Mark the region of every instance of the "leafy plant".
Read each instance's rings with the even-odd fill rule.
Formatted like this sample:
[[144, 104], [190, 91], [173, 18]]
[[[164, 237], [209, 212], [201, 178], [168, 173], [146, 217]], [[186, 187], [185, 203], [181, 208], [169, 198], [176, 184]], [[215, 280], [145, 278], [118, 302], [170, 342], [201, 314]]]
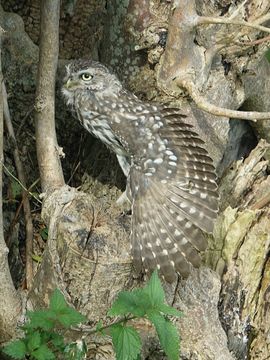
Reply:
[[45, 227], [40, 231], [40, 235], [45, 242], [48, 238], [48, 229], [49, 228]]
[[[78, 325], [79, 323], [84, 322], [86, 318], [67, 304], [61, 292], [57, 288], [52, 295], [48, 309], [31, 312], [27, 312], [28, 321], [22, 328], [25, 334], [22, 339], [10, 342], [4, 349], [5, 353], [15, 359], [25, 359], [26, 356], [30, 359], [43, 360], [52, 360], [57, 358], [56, 355], [60, 353], [65, 353], [65, 359], [70, 360], [79, 360], [84, 358], [86, 351], [86, 346], [78, 346], [78, 343], [65, 344], [61, 329], [66, 329], [72, 326]], [[81, 357], [77, 357], [79, 352]]]
[[21, 196], [22, 192], [22, 188], [21, 186], [17, 181], [13, 180], [11, 182], [11, 192], [13, 199], [15, 199], [20, 196]]
[[165, 352], [169, 360], [179, 360], [180, 342], [177, 330], [168, 317], [173, 316], [178, 317], [182, 315], [179, 311], [172, 307], [168, 306], [165, 302], [165, 295], [156, 270], [152, 275], [148, 284], [143, 289], [136, 289], [130, 292], [120, 292], [117, 298], [108, 313], [109, 316], [126, 316], [122, 323], [118, 323], [110, 327], [110, 334], [112, 338], [117, 360], [130, 360], [137, 359], [141, 349], [141, 341], [139, 335], [135, 329], [126, 325], [127, 321], [136, 318], [147, 318], [154, 326], [160, 341], [161, 346]]
[[[122, 316], [122, 318], [109, 325], [104, 326], [100, 320], [95, 329], [89, 331], [89, 334], [98, 333], [105, 334], [105, 330], [108, 330], [112, 340], [117, 360], [136, 360], [140, 359], [141, 346], [141, 340], [137, 330], [133, 327], [126, 324], [130, 321], [137, 318], [146, 318], [154, 325], [162, 347], [166, 354], [169, 360], [178, 360], [180, 343], [179, 336], [176, 328], [169, 319], [170, 316], [179, 317], [182, 313], [172, 307], [168, 306], [165, 302], [165, 295], [156, 271], [152, 275], [150, 280], [144, 288], [138, 289], [128, 292], [126, 291], [120, 292], [108, 313], [109, 317], [118, 316]], [[86, 344], [82, 341], [78, 341], [73, 343], [65, 344], [63, 335], [61, 330], [77, 325], [87, 319], [67, 304], [62, 294], [59, 290], [55, 290], [52, 295], [48, 309], [31, 312], [27, 312], [28, 322], [21, 328], [24, 330], [25, 336], [21, 339], [13, 341], [4, 348], [4, 352], [15, 359], [24, 359], [49, 360], [58, 359], [57, 355], [62, 354], [66, 360], [80, 360], [85, 359], [87, 351]]]
[[270, 62], [270, 49], [267, 50], [265, 55], [268, 61]]

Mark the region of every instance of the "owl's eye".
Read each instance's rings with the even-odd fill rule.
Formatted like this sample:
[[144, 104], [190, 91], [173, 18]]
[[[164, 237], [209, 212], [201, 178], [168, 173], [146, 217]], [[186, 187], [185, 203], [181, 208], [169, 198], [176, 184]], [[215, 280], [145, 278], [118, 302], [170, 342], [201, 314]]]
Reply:
[[87, 81], [91, 80], [93, 76], [91, 74], [87, 73], [83, 73], [82, 75], [81, 73], [81, 78], [83, 81]]

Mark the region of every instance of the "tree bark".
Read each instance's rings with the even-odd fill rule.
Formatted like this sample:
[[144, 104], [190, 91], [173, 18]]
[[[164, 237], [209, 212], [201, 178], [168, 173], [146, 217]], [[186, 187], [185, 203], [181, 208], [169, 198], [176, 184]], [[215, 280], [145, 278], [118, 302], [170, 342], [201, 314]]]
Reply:
[[36, 131], [37, 153], [39, 167], [42, 187], [43, 191], [59, 187], [65, 184], [61, 165], [59, 158], [62, 150], [58, 147], [57, 142], [55, 128], [55, 80], [58, 60], [59, 34], [60, 1], [56, 0], [41, 0], [40, 44], [39, 61], [36, 98], [35, 108], [36, 112]]
[[[2, 86], [0, 86], [0, 281], [1, 285], [0, 298], [0, 344], [11, 339], [16, 333], [16, 323], [21, 311], [21, 303], [20, 298], [16, 291], [12, 281], [8, 263], [8, 249], [5, 243], [4, 237], [3, 226], [2, 196], [2, 191], [3, 149], [3, 101]], [[3, 30], [0, 25], [0, 85], [3, 80], [1, 63], [2, 41], [2, 34]]]

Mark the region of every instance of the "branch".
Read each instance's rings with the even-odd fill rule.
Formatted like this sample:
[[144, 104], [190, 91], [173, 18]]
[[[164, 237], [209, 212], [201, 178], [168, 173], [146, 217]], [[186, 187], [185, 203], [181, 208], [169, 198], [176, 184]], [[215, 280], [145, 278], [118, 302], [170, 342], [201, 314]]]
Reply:
[[58, 57], [59, 39], [59, 26], [60, 0], [41, 0], [40, 45], [38, 75], [37, 84], [36, 101], [35, 105], [37, 154], [40, 173], [42, 191], [60, 187], [64, 185], [64, 179], [58, 152], [58, 146], [56, 137], [55, 124], [55, 81]]
[[270, 12], [267, 13], [254, 21], [255, 24], [261, 24], [270, 20]]
[[270, 35], [265, 37], [264, 37], [256, 40], [247, 42], [243, 41], [241, 41], [235, 42], [236, 45], [243, 46], [253, 46], [258, 45], [262, 43], [270, 41]]
[[196, 88], [195, 84], [190, 81], [180, 79], [182, 80], [175, 81], [179, 87], [185, 88], [188, 92], [190, 96], [199, 108], [207, 112], [217, 116], [224, 116], [230, 118], [235, 118], [245, 120], [249, 120], [253, 121], [260, 120], [270, 120], [270, 112], [262, 112], [244, 111], [240, 111], [223, 108], [214, 105], [208, 102], [204, 97], [200, 95], [199, 91]]
[[255, 204], [251, 205], [250, 209], [255, 210], [261, 209], [267, 206], [270, 202], [270, 192], [268, 192], [268, 193], [259, 199]]
[[[11, 176], [21, 187], [28, 195], [32, 196], [35, 200], [41, 204], [42, 204], [42, 202], [39, 198], [35, 196], [35, 194], [30, 191], [30, 188], [32, 188], [33, 185], [31, 185], [29, 189], [27, 189], [23, 183], [13, 174], [9, 170], [4, 164], [2, 161], [2, 165], [7, 174]], [[34, 183], [35, 185], [37, 181], [35, 181]]]
[[97, 329], [96, 327], [94, 328], [88, 327], [90, 328], [88, 328], [84, 326], [83, 329], [83, 330], [81, 328], [77, 329], [73, 328], [73, 330], [83, 331], [84, 332], [82, 333], [86, 333], [89, 335], [100, 332], [102, 333], [105, 330], [115, 325], [127, 322], [139, 318], [135, 316], [129, 316], [127, 317], [121, 318], [118, 320], [107, 325], [101, 327]]
[[210, 17], [200, 16], [197, 18], [196, 25], [215, 24], [224, 24], [242, 26], [249, 27], [255, 29], [265, 32], [270, 33], [270, 28], [259, 25], [254, 23], [250, 23], [245, 21], [237, 21], [226, 18], [220, 17], [221, 18]]
[[13, 127], [10, 114], [7, 98], [7, 94], [5, 84], [3, 81], [2, 86], [3, 99], [4, 113], [4, 117], [7, 130], [9, 135], [13, 141], [14, 147], [13, 153], [14, 159], [19, 181], [23, 188], [22, 195], [25, 222], [26, 232], [26, 279], [27, 289], [31, 286], [33, 278], [33, 266], [32, 262], [33, 244], [33, 224], [32, 220], [30, 202], [29, 203], [28, 193], [26, 189], [26, 178], [23, 166], [20, 159], [19, 151]]
[[13, 284], [9, 268], [8, 261], [8, 249], [5, 243], [4, 237], [3, 226], [2, 197], [2, 172], [3, 150], [3, 110], [2, 81], [1, 54], [1, 38], [2, 30], [0, 27], [0, 161], [0, 230], [0, 282], [1, 286], [0, 297], [0, 344], [4, 341], [8, 340], [14, 335], [16, 328], [17, 318], [21, 311], [21, 303], [18, 295]]

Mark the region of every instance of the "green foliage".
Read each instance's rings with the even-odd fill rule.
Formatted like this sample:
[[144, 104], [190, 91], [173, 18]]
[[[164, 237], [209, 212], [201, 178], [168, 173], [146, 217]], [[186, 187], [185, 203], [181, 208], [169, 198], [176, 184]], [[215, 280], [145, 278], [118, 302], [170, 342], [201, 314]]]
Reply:
[[111, 327], [110, 332], [112, 338], [117, 360], [128, 359], [137, 359], [141, 345], [138, 333], [133, 328], [125, 326], [125, 322], [130, 319], [129, 315], [135, 315], [131, 318], [144, 317], [151, 321], [157, 332], [161, 346], [165, 352], [169, 360], [179, 360], [179, 350], [180, 342], [178, 333], [175, 327], [167, 317], [170, 316], [180, 317], [182, 313], [164, 303], [165, 299], [164, 291], [156, 271], [152, 274], [150, 281], [144, 288], [134, 290], [130, 292], [120, 292], [117, 298], [108, 313], [109, 316], [125, 316], [124, 324], [118, 324]]
[[40, 235], [45, 242], [48, 238], [48, 229], [49, 228], [45, 227], [40, 231]]
[[27, 351], [26, 348], [25, 343], [21, 340], [15, 340], [7, 345], [4, 349], [4, 352], [11, 357], [15, 359], [24, 359], [25, 356]]
[[22, 188], [20, 184], [15, 180], [12, 180], [11, 183], [11, 192], [13, 199], [15, 199], [20, 196], [21, 196], [22, 192]]
[[266, 57], [269, 62], [270, 62], [270, 49], [268, 49], [265, 54]]
[[24, 326], [22, 326], [25, 335], [22, 339], [13, 341], [4, 348], [4, 352], [14, 359], [25, 359], [26, 355], [28, 359], [45, 360], [50, 360], [57, 359], [57, 354], [62, 353], [66, 355], [65, 359], [72, 360], [83, 360], [86, 353], [86, 347], [80, 344], [79, 347], [77, 343], [65, 344], [61, 330], [77, 325], [86, 320], [86, 318], [67, 304], [61, 292], [56, 289], [52, 295], [48, 309], [35, 311], [27, 313], [28, 320]]
[[163, 316], [161, 315], [157, 312], [152, 312], [154, 313], [149, 313], [148, 316], [149, 320], [153, 323], [157, 332], [160, 342], [162, 348], [163, 348], [169, 359], [174, 360], [178, 360], [179, 358], [179, 336], [177, 330], [173, 324], [167, 319]]
[[119, 324], [111, 326], [110, 331], [116, 355], [117, 355], [117, 360], [135, 360], [137, 359], [141, 349], [141, 340], [139, 335], [135, 329], [131, 327], [125, 325]]
[[[181, 317], [181, 312], [172, 307], [168, 306], [165, 302], [165, 295], [156, 271], [152, 275], [150, 280], [144, 288], [134, 290], [130, 292], [120, 292], [108, 313], [109, 316], [122, 316], [123, 318], [110, 325], [104, 326], [100, 320], [96, 327], [91, 333], [101, 333], [103, 336], [107, 328], [111, 336], [117, 360], [140, 360], [141, 340], [139, 335], [135, 328], [127, 325], [127, 321], [138, 318], [148, 318], [155, 328], [160, 341], [161, 346], [165, 352], [169, 360], [178, 360], [180, 343], [179, 336], [177, 330], [167, 316]], [[64, 355], [64, 359], [71, 360], [80, 360], [85, 359], [87, 351], [85, 343], [81, 341], [65, 344], [62, 331], [85, 321], [85, 317], [67, 304], [61, 292], [56, 289], [53, 293], [50, 300], [49, 308], [27, 313], [28, 320], [22, 328], [25, 334], [22, 339], [11, 342], [4, 348], [4, 352], [14, 359], [23, 359], [27, 358], [33, 360], [49, 360], [58, 359], [59, 354]]]
[[78, 341], [67, 345], [64, 351], [64, 353], [68, 355], [69, 357], [67, 358], [74, 360], [78, 360], [85, 359], [85, 356], [87, 352], [87, 348], [85, 342], [83, 341]]
[[42, 257], [38, 255], [32, 254], [32, 260], [38, 263], [41, 263], [42, 259]]

